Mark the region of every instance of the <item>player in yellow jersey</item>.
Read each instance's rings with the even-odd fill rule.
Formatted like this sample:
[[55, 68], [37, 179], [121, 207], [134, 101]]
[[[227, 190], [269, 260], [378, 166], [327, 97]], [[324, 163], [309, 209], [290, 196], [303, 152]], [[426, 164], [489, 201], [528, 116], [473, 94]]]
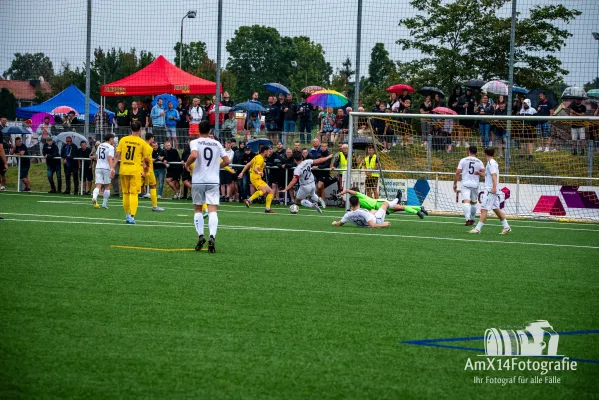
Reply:
[[271, 204], [273, 197], [273, 191], [263, 179], [264, 175], [265, 159], [268, 158], [272, 151], [271, 146], [263, 146], [260, 150], [259, 154], [257, 155], [247, 164], [239, 175], [239, 179], [242, 179], [245, 172], [250, 168], [250, 181], [256, 190], [252, 196], [247, 200], [245, 200], [245, 204], [249, 208], [252, 201], [265, 194], [266, 194], [266, 206], [265, 213], [275, 213], [271, 208]]
[[[157, 212], [161, 212], [165, 209], [158, 207], [157, 198], [157, 183], [154, 172], [153, 166], [153, 162], [151, 160], [148, 171], [144, 176], [143, 185], [149, 186], [150, 190], [149, 189], [152, 206], [152, 211]], [[153, 152], [154, 135], [151, 133], [146, 133], [146, 141], [147, 151], [149, 151], [150, 159]]]
[[[140, 137], [141, 131], [141, 124], [138, 120], [131, 123], [131, 135], [122, 138], [119, 141], [115, 158], [114, 163], [120, 162], [120, 180], [121, 190], [123, 194], [123, 205], [126, 215], [126, 223], [131, 224], [136, 224], [134, 219], [138, 205], [138, 193], [140, 192], [142, 176], [147, 173], [151, 162], [151, 154], [145, 141]], [[114, 169], [111, 172], [111, 178], [114, 178]]]

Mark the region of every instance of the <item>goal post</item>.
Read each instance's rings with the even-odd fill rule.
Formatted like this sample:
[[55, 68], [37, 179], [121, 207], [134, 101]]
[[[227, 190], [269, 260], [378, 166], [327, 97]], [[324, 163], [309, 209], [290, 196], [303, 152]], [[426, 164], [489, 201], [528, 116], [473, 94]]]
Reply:
[[[372, 180], [366, 177], [378, 174], [377, 191], [380, 198], [394, 198], [398, 190], [402, 191], [402, 203], [410, 205], [423, 205], [436, 213], [458, 215], [462, 212], [459, 182], [457, 194], [453, 189], [453, 180], [459, 161], [468, 155], [468, 146], [476, 146], [478, 158], [486, 165], [484, 147], [493, 147], [500, 170], [499, 188], [502, 208], [510, 218], [556, 219], [571, 221], [599, 222], [599, 118], [591, 116], [582, 117], [556, 116], [450, 115], [352, 112], [350, 116], [348, 138], [348, 170], [344, 178], [344, 187], [356, 187], [361, 191], [372, 191]], [[364, 160], [369, 147], [373, 148], [378, 162], [376, 170], [368, 169]], [[481, 177], [479, 200], [483, 194]]]

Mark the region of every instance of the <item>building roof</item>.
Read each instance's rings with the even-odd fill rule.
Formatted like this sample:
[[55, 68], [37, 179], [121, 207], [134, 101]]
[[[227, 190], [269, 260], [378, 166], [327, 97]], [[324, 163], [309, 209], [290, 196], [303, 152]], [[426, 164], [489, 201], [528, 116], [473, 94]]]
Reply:
[[[9, 90], [18, 100], [35, 100], [36, 96], [35, 94], [36, 90], [35, 86], [31, 85], [29, 81], [15, 80], [0, 80], [0, 89], [5, 88]], [[45, 93], [51, 93], [52, 89], [50, 83], [43, 81], [45, 82], [40, 82], [40, 90]]]

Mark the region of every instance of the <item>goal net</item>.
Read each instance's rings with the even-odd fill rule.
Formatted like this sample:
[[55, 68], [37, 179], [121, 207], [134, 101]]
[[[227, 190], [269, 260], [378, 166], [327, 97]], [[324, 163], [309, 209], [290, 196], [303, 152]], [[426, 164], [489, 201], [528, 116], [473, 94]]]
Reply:
[[[351, 163], [354, 168], [345, 183], [358, 188], [369, 195], [392, 199], [400, 189], [403, 203], [409, 205], [423, 205], [437, 213], [458, 214], [462, 212], [459, 180], [457, 193], [453, 189], [453, 180], [459, 161], [468, 155], [468, 146], [477, 146], [477, 157], [485, 164], [484, 147], [493, 147], [500, 167], [499, 189], [502, 208], [510, 218], [555, 219], [573, 221], [599, 222], [599, 154], [598, 149], [599, 117], [574, 118], [563, 116], [549, 117], [428, 115], [387, 113], [353, 113], [349, 138]], [[483, 194], [483, 178], [480, 179], [479, 201]], [[378, 162], [372, 163], [373, 153]]]

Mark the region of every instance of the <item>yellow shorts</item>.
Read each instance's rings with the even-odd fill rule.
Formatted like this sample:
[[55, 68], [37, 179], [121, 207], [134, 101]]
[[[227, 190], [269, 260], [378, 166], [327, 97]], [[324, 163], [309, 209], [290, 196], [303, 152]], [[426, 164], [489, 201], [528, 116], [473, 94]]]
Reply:
[[124, 194], [136, 194], [140, 192], [141, 188], [141, 175], [119, 175], [120, 179], [121, 191]]
[[269, 186], [268, 185], [264, 180], [260, 179], [253, 179], [255, 180], [251, 180], [251, 184], [255, 187], [256, 190], [260, 190], [258, 189], [265, 186]]
[[144, 185], [155, 186], [157, 185], [157, 183], [154, 172], [153, 171], [149, 171], [145, 176], [143, 180], [143, 183]]

